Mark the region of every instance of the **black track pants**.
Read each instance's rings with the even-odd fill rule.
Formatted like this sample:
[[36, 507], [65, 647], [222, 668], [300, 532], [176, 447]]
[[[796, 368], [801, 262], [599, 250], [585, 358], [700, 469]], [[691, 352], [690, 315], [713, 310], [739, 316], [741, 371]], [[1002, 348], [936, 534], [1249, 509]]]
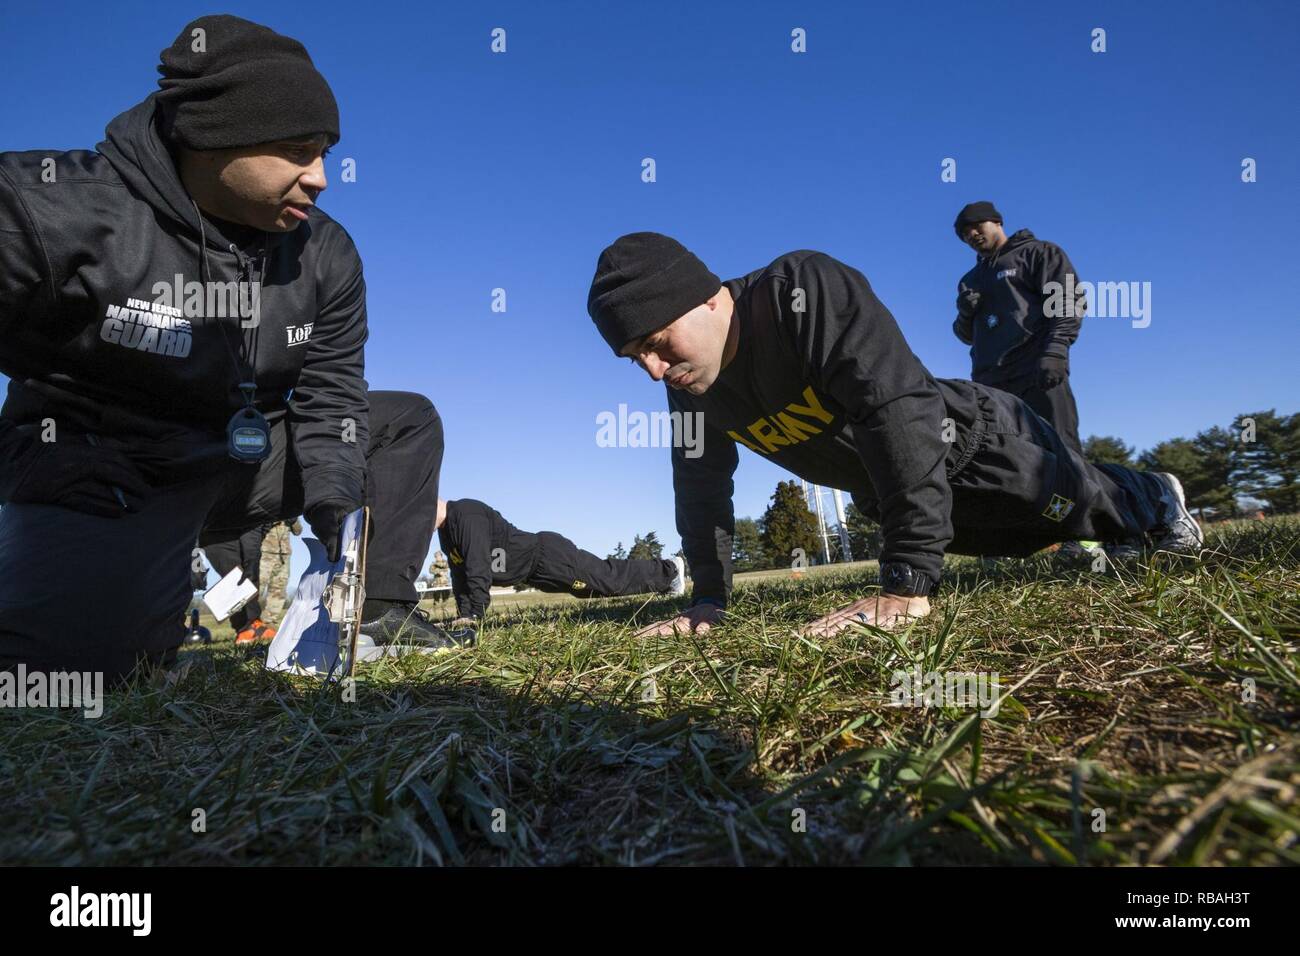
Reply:
[[1138, 537], [1160, 525], [1162, 487], [1151, 475], [1116, 465], [1093, 466], [1063, 441], [1060, 435], [1025, 403], [1009, 393], [983, 386], [978, 391], [979, 416], [972, 431], [975, 453], [948, 478], [953, 495], [952, 516], [955, 534], [950, 553], [998, 556], [1025, 556], [1059, 541], [1082, 539], [1115, 542]]
[[1043, 389], [1032, 379], [995, 386], [1020, 398], [1036, 413], [1050, 424], [1067, 447], [1082, 455], [1082, 448], [1078, 433], [1079, 423], [1077, 406], [1068, 377], [1052, 389]]
[[[444, 443], [442, 420], [428, 399], [414, 393], [377, 391], [370, 393], [370, 443], [367, 453], [366, 503], [371, 510], [372, 537], [367, 550], [366, 597], [387, 601], [412, 603], [417, 600], [414, 584], [421, 571], [432, 535]], [[249, 554], [250, 564], [241, 564], [240, 557], [249, 549], [239, 544], [242, 536], [266, 523], [289, 520], [301, 514], [303, 503], [301, 476], [290, 449], [273, 433], [275, 448], [271, 457], [244, 481], [229, 484], [207, 519], [199, 542], [215, 571], [223, 575], [239, 564], [253, 583], [258, 583], [256, 555]]]
[[[184, 613], [191, 598], [190, 569], [195, 540], [205, 545], [231, 541], [264, 523], [296, 518], [304, 503], [301, 477], [281, 419], [272, 429], [272, 455], [256, 467], [229, 462], [212, 474], [154, 490], [139, 512], [113, 520], [49, 505], [11, 504], [0, 509], [0, 670], [24, 662], [30, 670], [101, 670], [110, 681], [127, 674], [139, 660], [163, 660], [181, 641], [185, 630]], [[373, 531], [367, 565], [367, 593], [380, 599], [415, 602], [414, 583], [427, 553], [436, 513], [437, 485], [443, 450], [441, 419], [425, 397], [405, 392], [371, 392], [366, 503], [370, 506]]]
[[570, 540], [554, 532], [539, 532], [534, 567], [526, 582], [544, 592], [569, 593], [579, 597], [603, 597], [667, 591], [677, 573], [674, 561], [650, 559], [603, 559], [578, 547]]

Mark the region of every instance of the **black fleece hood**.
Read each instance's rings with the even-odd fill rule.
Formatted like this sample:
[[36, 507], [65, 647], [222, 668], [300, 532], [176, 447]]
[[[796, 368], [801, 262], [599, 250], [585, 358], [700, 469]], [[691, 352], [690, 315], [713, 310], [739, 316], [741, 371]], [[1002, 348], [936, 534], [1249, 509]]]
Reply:
[[199, 232], [198, 213], [182, 183], [173, 157], [160, 135], [157, 123], [157, 94], [151, 94], [145, 100], [114, 118], [107, 126], [104, 140], [98, 144], [97, 151], [107, 159], [125, 185], [142, 200], [196, 236]]
[[286, 234], [270, 233], [217, 220], [209, 215], [200, 224], [200, 212], [181, 180], [175, 157], [161, 134], [161, 110], [156, 93], [113, 119], [107, 126], [104, 140], [96, 147], [129, 190], [181, 230], [187, 236], [204, 238], [206, 248], [229, 253], [232, 238], [242, 247], [250, 245], [253, 235], [272, 255]]
[[1036, 237], [1030, 229], [1021, 229], [1013, 233], [996, 253], [986, 257], [976, 256], [986, 261], [992, 261], [1003, 255], [1011, 252], [1027, 243], [1035, 241]]

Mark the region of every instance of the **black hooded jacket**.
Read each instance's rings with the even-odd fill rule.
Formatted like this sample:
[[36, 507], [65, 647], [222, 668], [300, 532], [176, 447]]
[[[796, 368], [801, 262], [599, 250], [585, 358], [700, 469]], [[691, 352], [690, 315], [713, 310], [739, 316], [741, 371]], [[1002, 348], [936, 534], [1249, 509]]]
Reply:
[[958, 339], [971, 346], [972, 378], [979, 383], [999, 385], [1036, 376], [1040, 357], [1048, 356], [1068, 362], [1068, 350], [1078, 336], [1086, 304], [1083, 297], [1076, 292], [1073, 307], [1053, 310], [1064, 314], [1049, 317], [1046, 305], [1051, 297], [1045, 289], [1048, 283], [1059, 283], [1063, 290], [1054, 302], [1064, 307], [1064, 290], [1078, 286], [1079, 279], [1070, 260], [1059, 246], [1036, 238], [1033, 233], [1025, 228], [1012, 234], [993, 256], [979, 257], [976, 264], [959, 282], [959, 296], [972, 289], [981, 297], [974, 317], [957, 316], [952, 328]]
[[[0, 488], [13, 486], [13, 462], [48, 417], [61, 428], [112, 436], [150, 481], [168, 484], [227, 462], [225, 426], [244, 401], [237, 386], [255, 365], [256, 405], [270, 421], [286, 415], [291, 444], [303, 475], [307, 510], [324, 499], [362, 501], [369, 419], [363, 353], [368, 334], [362, 265], [349, 234], [317, 207], [292, 233], [269, 234], [200, 217], [155, 126], [155, 95], [112, 120], [97, 150], [0, 152], [0, 371], [11, 378], [8, 398], [0, 415]], [[253, 311], [252, 282], [261, 276], [261, 292]]]

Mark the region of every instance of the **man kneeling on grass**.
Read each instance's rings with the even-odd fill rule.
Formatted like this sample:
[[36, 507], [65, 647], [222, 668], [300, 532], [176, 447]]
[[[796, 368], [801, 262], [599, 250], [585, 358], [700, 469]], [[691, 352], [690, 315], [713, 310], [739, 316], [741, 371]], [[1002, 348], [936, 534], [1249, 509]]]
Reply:
[[681, 597], [685, 592], [685, 565], [682, 559], [603, 559], [576, 546], [571, 540], [551, 531], [531, 533], [518, 530], [484, 502], [471, 499], [449, 501], [438, 500], [437, 524], [441, 549], [447, 554], [458, 617], [452, 626], [458, 634], [477, 627], [490, 602], [490, 585], [505, 586], [523, 582], [543, 592], [571, 594], [579, 598], [620, 596], [647, 593], [666, 593]]
[[[367, 504], [373, 529], [361, 630], [377, 644], [422, 649], [452, 642], [417, 611], [414, 580], [431, 538], [443, 446], [442, 418], [424, 395], [369, 389], [363, 373], [368, 323], [363, 265], [352, 239], [318, 204], [327, 182], [323, 155], [341, 137], [337, 100], [300, 42], [241, 18], [217, 14], [192, 21], [161, 54], [159, 90], [113, 120], [96, 150], [0, 152], [0, 372], [10, 378], [0, 426], [0, 670], [21, 665], [32, 671], [102, 671], [110, 682], [128, 676], [139, 663], [167, 665], [186, 636], [183, 616], [191, 601], [191, 561], [196, 540], [222, 575], [236, 566], [239, 538], [253, 528], [302, 515], [335, 560], [346, 515]], [[83, 582], [72, 569], [95, 568]]]
[[703, 448], [671, 450], [677, 525], [694, 582], [692, 605], [678, 618], [648, 626], [642, 634], [703, 629], [720, 621], [732, 589], [733, 480], [741, 444], [810, 482], [850, 491], [861, 512], [880, 522], [884, 541], [880, 561], [882, 594], [857, 601], [807, 626], [812, 635], [828, 636], [856, 622], [888, 627], [928, 614], [945, 553], [1022, 557], [1062, 540], [1095, 539], [1106, 543], [1113, 558], [1133, 557], [1144, 544], [1179, 553], [1197, 553], [1203, 539], [1174, 476], [1088, 463], [1018, 397], [973, 382], [933, 378], [912, 353], [893, 318], [860, 272], [822, 253], [802, 250], [783, 255], [764, 268], [724, 283], [677, 241], [654, 232], [624, 235], [600, 254], [587, 309], [614, 354], [636, 361], [655, 381], [665, 380], [670, 410], [703, 416]]

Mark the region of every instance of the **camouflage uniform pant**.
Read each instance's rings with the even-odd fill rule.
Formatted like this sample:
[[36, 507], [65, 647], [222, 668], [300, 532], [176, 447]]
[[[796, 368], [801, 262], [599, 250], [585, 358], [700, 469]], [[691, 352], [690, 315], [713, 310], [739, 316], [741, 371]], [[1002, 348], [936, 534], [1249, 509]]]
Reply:
[[260, 598], [263, 622], [277, 627], [283, 617], [288, 600], [286, 593], [289, 577], [290, 545], [290, 531], [286, 523], [278, 523], [271, 527], [263, 540], [259, 568]]

